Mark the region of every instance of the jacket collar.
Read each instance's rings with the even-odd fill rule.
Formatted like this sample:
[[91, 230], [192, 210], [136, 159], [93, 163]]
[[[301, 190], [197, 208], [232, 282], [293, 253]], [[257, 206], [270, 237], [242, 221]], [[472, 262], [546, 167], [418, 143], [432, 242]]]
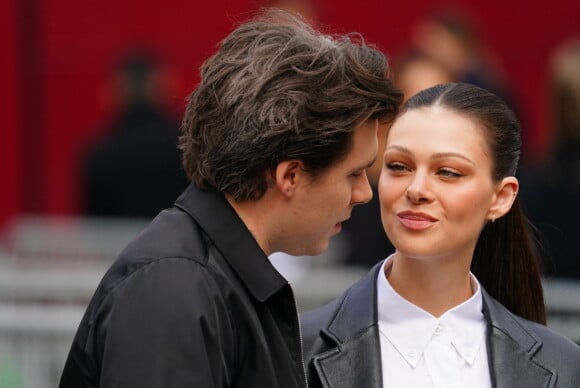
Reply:
[[214, 191], [204, 191], [191, 184], [176, 201], [175, 206], [186, 212], [196, 221], [223, 256], [246, 285], [253, 296], [262, 303], [283, 287], [288, 284], [287, 280], [274, 268], [269, 260], [243, 222], [221, 193]]
[[382, 263], [379, 263], [364, 277], [347, 291], [340, 302], [336, 312], [326, 328], [322, 330], [324, 335], [328, 337], [335, 343], [336, 347], [313, 357], [313, 363], [322, 383], [323, 387], [377, 387], [382, 385], [382, 377], [376, 304], [376, 278]]
[[533, 386], [552, 387], [557, 379], [556, 371], [548, 369], [535, 361], [533, 357], [543, 345], [541, 339], [529, 329], [521, 324], [521, 318], [517, 318], [506, 308], [494, 299], [482, 288], [483, 298], [483, 311], [489, 324], [487, 337], [488, 357], [490, 361], [490, 374], [495, 387], [526, 388]]
[[376, 280], [379, 272], [382, 267], [382, 261], [377, 264], [360, 280], [347, 290], [343, 296], [335, 315], [324, 331], [327, 335], [335, 340], [338, 345], [348, 341], [372, 326], [376, 326], [378, 321], [377, 306], [376, 302], [377, 298]]
[[[334, 388], [360, 386], [365, 387], [382, 387], [382, 372], [376, 301], [376, 279], [382, 266], [381, 262], [374, 266], [367, 275], [345, 292], [331, 320], [321, 332], [335, 343], [336, 347], [313, 357], [313, 362], [322, 383], [322, 387]], [[534, 386], [553, 387], [557, 377], [555, 371], [546, 369], [532, 358], [542, 345], [540, 338], [519, 322], [521, 318], [517, 318], [488, 294], [482, 287], [484, 315], [489, 324], [487, 338], [488, 354], [492, 384], [496, 387], [527, 388]]]

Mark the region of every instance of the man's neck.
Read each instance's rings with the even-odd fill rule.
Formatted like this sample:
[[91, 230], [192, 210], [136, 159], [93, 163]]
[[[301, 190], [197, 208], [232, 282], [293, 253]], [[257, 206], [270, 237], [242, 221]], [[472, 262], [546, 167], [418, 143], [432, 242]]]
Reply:
[[264, 253], [268, 256], [273, 252], [269, 243], [266, 231], [267, 231], [266, 212], [264, 209], [267, 209], [264, 204], [260, 204], [261, 200], [253, 201], [248, 200], [239, 202], [234, 200], [230, 195], [225, 194], [225, 198], [244, 223]]

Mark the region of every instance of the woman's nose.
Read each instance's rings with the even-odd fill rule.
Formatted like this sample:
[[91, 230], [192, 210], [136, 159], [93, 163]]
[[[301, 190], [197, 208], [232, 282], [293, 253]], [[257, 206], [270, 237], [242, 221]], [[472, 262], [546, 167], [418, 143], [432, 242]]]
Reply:
[[428, 176], [423, 173], [416, 173], [413, 178], [407, 189], [406, 196], [411, 202], [416, 204], [430, 201], [431, 197], [432, 197], [429, 188]]

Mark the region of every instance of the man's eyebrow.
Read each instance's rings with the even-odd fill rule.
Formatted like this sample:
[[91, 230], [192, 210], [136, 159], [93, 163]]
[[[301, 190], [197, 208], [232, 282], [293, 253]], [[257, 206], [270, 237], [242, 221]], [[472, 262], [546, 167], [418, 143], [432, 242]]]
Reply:
[[375, 158], [372, 158], [374, 159], [363, 168], [365, 169], [369, 168], [376, 162], [377, 158], [376, 156]]

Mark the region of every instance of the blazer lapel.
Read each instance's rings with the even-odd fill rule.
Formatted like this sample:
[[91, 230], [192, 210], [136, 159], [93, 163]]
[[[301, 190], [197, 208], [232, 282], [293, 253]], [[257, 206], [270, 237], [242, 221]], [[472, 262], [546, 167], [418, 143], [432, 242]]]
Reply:
[[539, 364], [533, 359], [534, 354], [539, 350], [542, 345], [541, 340], [525, 327], [504, 307], [496, 301], [483, 290], [484, 313], [489, 322], [487, 343], [491, 377], [495, 387], [500, 388], [506, 387], [513, 388], [546, 387], [554, 387], [557, 379], [555, 371], [550, 370]]
[[381, 358], [376, 303], [376, 279], [383, 262], [380, 262], [362, 279], [346, 291], [334, 317], [323, 331], [324, 335], [337, 344], [334, 348], [313, 357], [313, 363], [324, 388], [346, 388], [359, 387], [370, 388], [382, 386]]
[[322, 386], [326, 388], [346, 388], [359, 387], [370, 388], [382, 386], [382, 379], [380, 357], [380, 351], [378, 333], [378, 327], [374, 325], [358, 337], [342, 344], [338, 347], [314, 357], [313, 359], [314, 365], [321, 379]]

